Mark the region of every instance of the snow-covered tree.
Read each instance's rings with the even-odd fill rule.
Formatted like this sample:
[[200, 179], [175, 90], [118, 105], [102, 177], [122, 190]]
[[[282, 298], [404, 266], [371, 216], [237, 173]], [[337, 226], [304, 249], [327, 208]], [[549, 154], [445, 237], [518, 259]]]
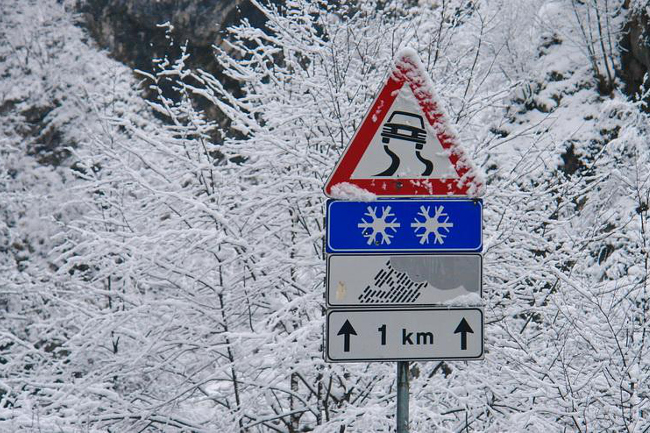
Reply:
[[[324, 262], [323, 183], [359, 124], [400, 47], [412, 46], [420, 55], [464, 148], [486, 174], [484, 253], [485, 360], [478, 362], [425, 362], [411, 365], [411, 427], [413, 431], [646, 431], [648, 426], [647, 266], [648, 175], [647, 118], [637, 101], [628, 101], [612, 87], [614, 45], [605, 44], [622, 24], [618, 1], [573, 2], [504, 1], [342, 2], [299, 0], [280, 5], [255, 3], [268, 20], [262, 29], [245, 22], [229, 31], [228, 47], [216, 53], [227, 77], [241, 86], [235, 92], [214, 75], [186, 67], [186, 57], [158, 60], [155, 74], [139, 74], [155, 99], [145, 111], [123, 80], [113, 93], [105, 86], [79, 97], [88, 131], [71, 150], [67, 199], [55, 219], [56, 235], [38, 273], [47, 285], [32, 278], [21, 300], [9, 291], [0, 299], [34, 306], [28, 327], [7, 326], [0, 341], [0, 361], [10, 367], [0, 375], [0, 425], [16, 430], [111, 431], [211, 431], [344, 432], [390, 431], [394, 425], [395, 381], [394, 363], [330, 364], [323, 361]], [[209, 110], [227, 116], [228, 129], [206, 114]], [[13, 287], [27, 272], [11, 269]]]

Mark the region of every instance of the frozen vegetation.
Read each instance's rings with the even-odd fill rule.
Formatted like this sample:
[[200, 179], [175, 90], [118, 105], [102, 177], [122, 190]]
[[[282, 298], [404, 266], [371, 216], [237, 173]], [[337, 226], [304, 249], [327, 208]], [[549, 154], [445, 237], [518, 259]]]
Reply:
[[[480, 1], [452, 0], [331, 2], [303, 0], [258, 5], [268, 19], [264, 28], [243, 22], [227, 33], [227, 49], [215, 48], [216, 61], [239, 87], [225, 86], [222, 77], [188, 66], [187, 56], [153, 59], [155, 72], [132, 71], [97, 48], [78, 22], [71, 2], [51, 0], [0, 1], [0, 432], [390, 432], [395, 424], [395, 363], [327, 364], [323, 359], [324, 270], [323, 185], [366, 111], [400, 46], [417, 50], [467, 154], [485, 174], [484, 219], [484, 306], [486, 317], [486, 353], [484, 361], [412, 363], [410, 426], [413, 432], [650, 432], [650, 315], [649, 272], [650, 126], [643, 95], [623, 94], [619, 41], [628, 15], [646, 9], [645, 1], [599, 0], [509, 0]], [[353, 188], [341, 187], [342, 197], [372, 198]]]

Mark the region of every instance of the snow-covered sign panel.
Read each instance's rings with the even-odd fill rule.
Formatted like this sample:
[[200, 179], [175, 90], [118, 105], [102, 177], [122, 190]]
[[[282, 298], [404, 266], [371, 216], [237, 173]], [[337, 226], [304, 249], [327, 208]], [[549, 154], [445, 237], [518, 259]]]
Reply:
[[466, 196], [477, 197], [483, 194], [484, 181], [463, 150], [434, 94], [432, 83], [415, 52], [410, 49], [403, 49], [398, 53], [392, 71], [325, 185], [325, 194], [333, 198], [346, 198], [339, 193], [350, 190], [351, 185], [380, 197], [446, 196]]
[[336, 254], [328, 256], [327, 269], [327, 305], [333, 307], [366, 306], [429, 306], [443, 303], [449, 305], [477, 305], [481, 303], [482, 287], [482, 256], [478, 254], [393, 254], [389, 255], [381, 254], [364, 255]]
[[327, 205], [326, 249], [328, 253], [345, 252], [373, 253], [388, 252], [401, 252], [454, 251], [479, 252], [482, 248], [482, 201], [478, 199], [430, 199], [426, 200], [331, 201]]

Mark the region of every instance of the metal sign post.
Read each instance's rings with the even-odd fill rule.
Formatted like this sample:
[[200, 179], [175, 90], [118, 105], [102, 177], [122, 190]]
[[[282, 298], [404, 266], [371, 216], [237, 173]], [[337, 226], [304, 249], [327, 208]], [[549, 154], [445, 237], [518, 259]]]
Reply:
[[397, 361], [397, 398], [396, 411], [397, 433], [408, 433], [409, 429], [409, 361]]

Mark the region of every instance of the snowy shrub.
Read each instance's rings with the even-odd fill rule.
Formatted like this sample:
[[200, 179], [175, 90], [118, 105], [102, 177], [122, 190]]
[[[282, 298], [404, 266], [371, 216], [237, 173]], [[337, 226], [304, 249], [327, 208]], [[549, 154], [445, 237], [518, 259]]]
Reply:
[[[146, 109], [126, 97], [88, 112], [88, 133], [71, 152], [74, 165], [52, 249], [46, 250], [51, 269], [42, 269], [28, 282], [16, 283], [29, 274], [11, 268], [13, 292], [43, 286], [23, 296], [37, 305], [26, 313], [30, 326], [2, 329], [0, 362], [10, 367], [0, 374], [0, 426], [14, 430], [73, 431], [207, 431], [347, 432], [390, 431], [394, 427], [395, 369], [391, 363], [329, 364], [323, 361], [324, 267], [323, 184], [362, 119], [400, 46], [412, 46], [420, 55], [466, 151], [486, 173], [484, 224], [484, 299], [486, 318], [486, 357], [480, 362], [431, 362], [411, 364], [411, 431], [644, 431], [650, 428], [648, 377], [648, 179], [647, 118], [637, 105], [613, 91], [606, 101], [593, 78], [594, 62], [586, 62], [581, 46], [567, 39], [586, 24], [569, 18], [595, 13], [591, 3], [572, 2], [550, 32], [548, 19], [564, 2], [504, 1], [345, 2], [335, 7], [324, 1], [297, 0], [282, 5], [257, 4], [268, 19], [263, 29], [244, 23], [230, 30], [228, 48], [216, 52], [227, 76], [242, 86], [235, 94], [213, 75], [186, 67], [186, 57], [158, 60], [156, 72], [145, 76], [149, 94], [159, 95]], [[199, 108], [207, 105], [228, 117], [227, 130]], [[607, 46], [595, 64], [613, 74]], [[24, 303], [9, 290], [0, 301]], [[92, 107], [101, 95], [82, 99]]]

